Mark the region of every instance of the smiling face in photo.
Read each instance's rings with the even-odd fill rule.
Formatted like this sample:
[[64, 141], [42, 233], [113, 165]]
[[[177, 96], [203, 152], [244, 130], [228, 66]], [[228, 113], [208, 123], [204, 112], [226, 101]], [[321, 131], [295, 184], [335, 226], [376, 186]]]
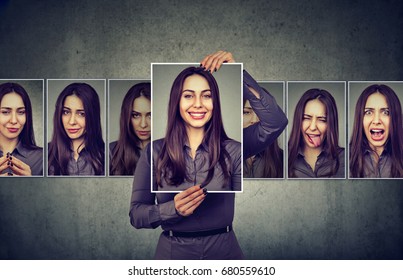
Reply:
[[304, 111], [302, 124], [301, 128], [301, 132], [303, 136], [304, 142], [306, 147], [313, 148], [322, 148], [323, 142], [324, 142], [327, 130], [327, 126], [326, 107], [322, 102], [317, 99], [313, 99], [306, 103]]
[[364, 132], [370, 146], [374, 151], [379, 151], [379, 155], [383, 150], [384, 146], [387, 141], [389, 137], [389, 133], [390, 115], [389, 107], [385, 96], [378, 92], [377, 92], [370, 95], [367, 100], [365, 106], [364, 110], [363, 125]]
[[212, 116], [213, 106], [213, 102], [210, 87], [207, 81], [204, 77], [200, 75], [195, 74], [188, 77], [184, 80], [179, 106], [181, 116], [186, 125], [187, 128], [194, 128], [198, 129], [203, 128], [208, 123]]
[[12, 92], [4, 95], [0, 103], [0, 136], [2, 140], [4, 139], [11, 140], [18, 139], [18, 137], [22, 131], [26, 122], [26, 113], [25, 106], [22, 99], [20, 95], [14, 92]]

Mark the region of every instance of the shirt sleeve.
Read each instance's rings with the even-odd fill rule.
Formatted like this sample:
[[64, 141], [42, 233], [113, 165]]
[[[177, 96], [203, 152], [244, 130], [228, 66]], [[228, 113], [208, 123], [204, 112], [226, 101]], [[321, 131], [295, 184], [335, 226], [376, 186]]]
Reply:
[[[259, 86], [246, 70], [244, 70], [243, 77], [243, 87], [244, 97], [249, 100], [252, 108], [259, 118], [259, 122], [244, 129], [243, 132], [243, 150], [244, 160], [259, 153], [276, 140], [285, 128], [288, 122], [287, 118], [283, 111], [278, 105], [272, 95]], [[249, 86], [259, 92], [260, 98], [258, 98], [249, 90]]]
[[237, 153], [235, 158], [233, 160], [233, 164], [232, 181], [233, 191], [241, 191], [241, 177], [242, 179], [241, 172], [241, 163], [242, 165], [241, 156], [241, 148], [240, 146], [237, 150], [240, 152], [238, 153]]
[[150, 159], [150, 144], [143, 151], [137, 165], [133, 182], [129, 216], [130, 216], [130, 221], [133, 227], [138, 228], [155, 228], [161, 225], [175, 223], [183, 218], [182, 216], [178, 215], [175, 208], [173, 199], [162, 203], [157, 203], [155, 193], [151, 193], [151, 182]]

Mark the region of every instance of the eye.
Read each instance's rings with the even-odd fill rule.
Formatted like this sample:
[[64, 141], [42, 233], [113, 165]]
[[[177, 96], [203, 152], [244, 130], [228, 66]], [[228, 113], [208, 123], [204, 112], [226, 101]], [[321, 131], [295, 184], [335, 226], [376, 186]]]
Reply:
[[25, 115], [26, 111], [25, 109], [20, 109], [22, 110], [18, 110], [17, 113], [19, 115]]
[[386, 109], [382, 111], [382, 114], [386, 116], [389, 116], [390, 115], [390, 111], [387, 109]]
[[328, 120], [324, 118], [320, 118], [319, 121], [323, 123], [326, 123], [327, 121]]
[[210, 93], [205, 93], [207, 94], [203, 94], [203, 98], [206, 99], [211, 99], [212, 97]]
[[64, 115], [66, 115], [70, 114], [70, 110], [64, 109], [63, 108], [62, 113]]
[[193, 95], [191, 94], [186, 93], [182, 96], [184, 97], [182, 98], [189, 99], [193, 98]]
[[146, 117], [149, 119], [151, 119], [151, 113], [147, 113]]
[[245, 111], [244, 109], [243, 114], [244, 115], [249, 115], [252, 113], [249, 111]]
[[367, 115], [372, 115], [372, 110], [364, 110], [364, 114]]
[[1, 114], [5, 115], [9, 115], [11, 112], [11, 110], [1, 110]]
[[85, 117], [85, 112], [84, 111], [80, 111], [76, 113], [78, 114], [77, 115], [83, 118]]
[[141, 117], [142, 116], [138, 113], [133, 112], [132, 114], [132, 118], [137, 119]]

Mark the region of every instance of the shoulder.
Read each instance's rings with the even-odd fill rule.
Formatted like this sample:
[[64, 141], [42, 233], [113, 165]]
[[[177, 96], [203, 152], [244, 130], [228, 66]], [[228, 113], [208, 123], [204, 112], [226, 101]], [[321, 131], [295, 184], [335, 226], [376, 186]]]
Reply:
[[232, 139], [228, 139], [223, 142], [223, 146], [226, 151], [230, 154], [233, 155], [237, 154], [241, 154], [241, 143]]
[[34, 148], [25, 148], [25, 152], [27, 157], [42, 157], [43, 155], [43, 148], [41, 147], [38, 147]]

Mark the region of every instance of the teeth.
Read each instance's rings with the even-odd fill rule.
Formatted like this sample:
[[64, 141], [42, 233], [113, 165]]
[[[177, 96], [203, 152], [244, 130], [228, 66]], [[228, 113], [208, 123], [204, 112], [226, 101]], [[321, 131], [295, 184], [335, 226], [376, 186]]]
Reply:
[[195, 116], [202, 116], [206, 113], [198, 113], [192, 112], [194, 113], [189, 113], [190, 115]]
[[373, 133], [380, 133], [384, 131], [381, 129], [371, 129], [370, 131]]

